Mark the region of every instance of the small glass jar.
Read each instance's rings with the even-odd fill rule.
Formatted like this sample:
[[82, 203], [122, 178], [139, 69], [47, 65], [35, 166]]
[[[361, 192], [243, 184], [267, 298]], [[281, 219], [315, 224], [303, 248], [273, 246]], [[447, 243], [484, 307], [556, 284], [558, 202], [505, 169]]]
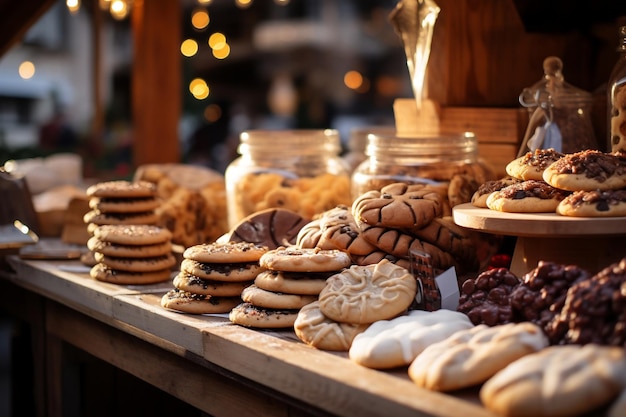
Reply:
[[493, 178], [493, 172], [487, 164], [479, 160], [477, 140], [474, 134], [470, 132], [445, 134], [403, 137], [394, 135], [376, 134], [369, 134], [366, 152], [368, 159], [359, 165], [352, 175], [352, 194], [353, 199], [370, 190], [379, 190], [386, 185], [397, 182], [429, 184], [440, 189], [444, 197], [448, 198], [450, 182], [460, 180], [473, 182], [464, 189], [475, 189], [479, 185]]
[[240, 136], [240, 143], [238, 149], [240, 156], [227, 167], [225, 174], [229, 224], [231, 228], [245, 217], [259, 211], [270, 208], [284, 208], [295, 212], [308, 219], [312, 219], [315, 215], [341, 204], [351, 205], [349, 169], [340, 156], [341, 146], [338, 131], [330, 129], [324, 130], [306, 130], [254, 130], [243, 132]]
[[344, 162], [345, 160], [351, 173], [367, 158], [365, 151], [369, 140], [367, 138], [370, 133], [378, 133], [393, 134], [395, 131], [395, 127], [377, 126], [371, 126], [369, 127], [357, 127], [350, 130], [350, 134], [347, 145], [347, 151], [343, 156]]

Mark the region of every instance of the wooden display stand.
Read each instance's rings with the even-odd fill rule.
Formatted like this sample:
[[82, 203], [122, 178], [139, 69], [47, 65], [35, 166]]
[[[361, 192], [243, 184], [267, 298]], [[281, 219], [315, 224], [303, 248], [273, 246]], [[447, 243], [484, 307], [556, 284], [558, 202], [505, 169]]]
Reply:
[[539, 261], [543, 260], [566, 264], [578, 265], [594, 273], [619, 260], [626, 256], [626, 219], [622, 217], [600, 218], [580, 218], [561, 216], [555, 213], [507, 213], [476, 207], [468, 203], [453, 207], [453, 215], [455, 223], [461, 226], [484, 232], [503, 235], [518, 236], [510, 269], [514, 273], [520, 277], [536, 267]]

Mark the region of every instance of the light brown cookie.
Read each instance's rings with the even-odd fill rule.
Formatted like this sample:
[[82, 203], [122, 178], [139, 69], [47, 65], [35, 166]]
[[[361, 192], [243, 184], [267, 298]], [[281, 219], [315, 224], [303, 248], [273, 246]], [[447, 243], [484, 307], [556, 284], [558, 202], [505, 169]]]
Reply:
[[273, 270], [292, 272], [323, 272], [338, 271], [352, 264], [350, 256], [344, 252], [339, 250], [324, 250], [316, 248], [298, 248], [294, 246], [289, 247], [283, 247], [268, 251], [260, 258], [259, 262], [262, 267]]
[[91, 268], [90, 273], [91, 277], [99, 281], [122, 285], [141, 285], [165, 282], [171, 279], [171, 271], [168, 269], [158, 271], [142, 272], [123, 271], [113, 269], [101, 263], [98, 263]]
[[102, 213], [127, 213], [148, 212], [154, 210], [160, 206], [160, 201], [153, 197], [91, 197], [89, 200], [89, 207]]
[[479, 186], [475, 193], [473, 195], [471, 199], [471, 204], [477, 207], [484, 208], [488, 208], [486, 202], [490, 194], [512, 184], [523, 181], [518, 179], [510, 177], [506, 177], [501, 179], [488, 181]]
[[97, 262], [104, 264], [113, 269], [121, 271], [138, 272], [147, 272], [158, 271], [166, 269], [171, 269], [176, 263], [175, 257], [171, 254], [152, 257], [133, 258], [123, 257], [112, 257], [95, 251], [94, 257]]
[[242, 292], [241, 297], [243, 301], [259, 307], [274, 309], [286, 309], [290, 310], [299, 309], [305, 305], [317, 300], [317, 295], [302, 295], [283, 293], [274, 292], [262, 289], [253, 284], [253, 285], [246, 287]]
[[200, 244], [189, 247], [183, 252], [183, 258], [204, 263], [229, 263], [252, 262], [258, 262], [261, 256], [267, 251], [267, 247], [259, 246], [253, 243], [245, 242], [239, 242], [215, 243], [210, 243]]
[[256, 306], [249, 303], [241, 303], [232, 309], [229, 314], [229, 319], [232, 323], [247, 327], [258, 328], [292, 328], [297, 317], [299, 310], [287, 310], [269, 309]]
[[295, 246], [299, 248], [310, 248], [331, 249], [337, 249], [334, 245], [327, 242], [321, 242], [322, 233], [320, 225], [321, 221], [320, 217], [315, 219], [310, 221], [301, 228], [296, 237]]
[[399, 228], [419, 227], [428, 223], [434, 218], [442, 215], [443, 204], [441, 195], [421, 184], [394, 183], [383, 187], [380, 191], [376, 190], [368, 191], [356, 198], [351, 207], [352, 213], [356, 221], [365, 223], [369, 225]]
[[232, 281], [234, 282], [210, 280], [200, 278], [185, 272], [180, 272], [174, 277], [173, 286], [182, 291], [187, 292], [204, 295], [209, 295], [219, 297], [232, 297], [236, 296], [240, 297], [243, 290], [245, 288], [253, 283], [253, 281]]
[[476, 262], [477, 258], [476, 248], [474, 244], [469, 230], [455, 224], [452, 217], [446, 216], [447, 217], [437, 218], [424, 227], [418, 229], [414, 228], [407, 230], [407, 233], [421, 240], [432, 244], [456, 258], [462, 261], [466, 264]]
[[383, 260], [377, 264], [362, 266], [354, 265], [347, 269], [328, 278], [326, 285], [319, 295], [320, 307], [323, 314], [333, 320], [340, 322], [359, 324], [373, 323], [378, 320], [384, 320], [394, 317], [403, 312], [410, 306], [416, 294], [417, 288], [417, 281], [409, 271], [386, 260]]
[[270, 208], [253, 213], [240, 221], [227, 233], [227, 239], [233, 242], [249, 242], [261, 247], [266, 247], [269, 249], [275, 249], [281, 246], [287, 246], [295, 244], [300, 229], [310, 221], [294, 211], [282, 208]]
[[254, 280], [257, 275], [264, 270], [257, 262], [220, 263], [205, 263], [196, 261], [189, 259], [183, 259], [180, 266], [181, 271], [200, 278], [218, 281], [222, 281], [237, 282]]
[[565, 155], [552, 148], [547, 149], [537, 149], [532, 152], [528, 152], [508, 163], [505, 168], [506, 173], [512, 177], [521, 180], [543, 180], [543, 173], [546, 168], [554, 162], [555, 162]]
[[86, 191], [87, 196], [92, 197], [155, 197], [157, 192], [155, 184], [145, 181], [138, 181], [114, 180], [113, 181], [109, 181], [97, 183], [88, 187]]
[[452, 176], [449, 184], [447, 197], [450, 207], [470, 202], [473, 195], [481, 184], [471, 175], [465, 174], [456, 174]]
[[554, 187], [543, 181], [527, 180], [506, 187], [489, 195], [486, 203], [489, 209], [503, 212], [516, 213], [542, 213], [555, 212], [556, 208], [559, 204], [569, 193], [569, 192]]
[[146, 245], [163, 243], [171, 240], [171, 233], [166, 229], [152, 225], [134, 224], [136, 225], [103, 225], [96, 228], [93, 232], [94, 236], [101, 241], [124, 245]]
[[318, 295], [325, 285], [327, 278], [336, 272], [316, 273], [309, 272], [305, 273], [265, 270], [257, 275], [254, 281], [257, 287], [264, 289], [268, 291], [279, 292], [290, 294], [313, 295]]
[[353, 260], [354, 264], [362, 266], [376, 264], [383, 260], [386, 260], [408, 270], [411, 268], [411, 264], [408, 259], [400, 258], [394, 256], [388, 253], [381, 250], [376, 250], [366, 255], [353, 256]]
[[352, 214], [350, 207], [342, 205], [325, 212], [320, 216], [319, 223], [321, 235], [319, 248], [327, 247], [344, 251], [352, 255], [365, 255], [371, 253], [376, 247], [362, 237], [358, 226]]
[[614, 154], [605, 153], [594, 150], [586, 150], [579, 152], [565, 155], [557, 161], [548, 166], [543, 173], [543, 180], [554, 187], [565, 190], [574, 191], [588, 191], [599, 190], [620, 189], [626, 187], [626, 159]]
[[598, 190], [590, 191], [580, 191], [574, 192], [562, 200], [556, 208], [557, 213], [565, 216], [580, 217], [615, 217], [626, 216], [626, 189], [608, 190], [602, 191]]
[[172, 245], [170, 241], [147, 245], [125, 245], [102, 241], [93, 235], [87, 242], [87, 246], [91, 251], [101, 253], [108, 256], [119, 257], [128, 257], [133, 258], [150, 257], [166, 255], [172, 253]]
[[229, 313], [231, 309], [238, 305], [242, 300], [238, 297], [219, 297], [207, 295], [196, 294], [180, 290], [175, 288], [163, 295], [161, 299], [161, 306], [164, 308], [181, 312], [193, 314], [212, 314]]
[[410, 379], [419, 386], [433, 390], [442, 391], [451, 391], [478, 385], [485, 381], [512, 362], [528, 354], [536, 352], [548, 346], [549, 343], [541, 328], [529, 322], [520, 322], [491, 327], [483, 324], [459, 331], [441, 341], [429, 345], [413, 360], [408, 369]]
[[101, 225], [156, 225], [158, 221], [158, 217], [154, 211], [131, 213], [104, 213], [97, 210], [91, 210], [83, 216], [84, 223], [100, 226]]
[[626, 361], [624, 348], [588, 344], [586, 345], [569, 345], [551, 346], [538, 352], [527, 355], [515, 361], [497, 373], [484, 384], [480, 390], [479, 395], [482, 402], [488, 409], [500, 415], [513, 416], [559, 416], [582, 415], [608, 403], [619, 395], [626, 385]]
[[355, 336], [368, 328], [369, 324], [353, 324], [336, 322], [324, 316], [319, 307], [319, 302], [315, 301], [301, 308], [294, 323], [294, 330], [297, 337], [306, 344], [321, 350], [336, 351], [348, 351]]

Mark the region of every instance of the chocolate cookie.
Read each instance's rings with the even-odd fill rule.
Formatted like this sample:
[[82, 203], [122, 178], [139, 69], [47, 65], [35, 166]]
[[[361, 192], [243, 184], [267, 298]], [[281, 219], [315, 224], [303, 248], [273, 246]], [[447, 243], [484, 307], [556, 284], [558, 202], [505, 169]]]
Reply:
[[286, 246], [295, 244], [298, 233], [303, 226], [310, 221], [306, 219], [296, 212], [286, 209], [280, 208], [271, 208], [256, 212], [239, 221], [231, 230], [228, 234], [228, 240], [234, 242], [248, 242], [271, 249], [275, 249], [281, 246]]
[[615, 217], [626, 216], [626, 189], [621, 189], [617, 190], [608, 190], [578, 191], [571, 194], [559, 203], [556, 209], [557, 213], [565, 216], [582, 217]]
[[559, 189], [574, 191], [585, 190], [589, 191], [598, 190], [618, 189], [626, 187], [626, 159], [622, 158], [615, 154], [604, 153], [596, 150], [587, 150], [566, 155], [546, 168], [543, 174], [543, 179], [549, 184]]
[[515, 213], [531, 213], [554, 212], [559, 204], [569, 193], [569, 192], [556, 188], [543, 181], [531, 180], [521, 182], [510, 185], [490, 194], [486, 201], [487, 207], [492, 210]]

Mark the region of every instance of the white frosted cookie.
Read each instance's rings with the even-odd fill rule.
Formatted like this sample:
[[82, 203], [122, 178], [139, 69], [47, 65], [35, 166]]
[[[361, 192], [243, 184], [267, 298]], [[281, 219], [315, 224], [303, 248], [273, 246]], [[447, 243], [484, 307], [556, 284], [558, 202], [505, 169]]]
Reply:
[[323, 272], [338, 271], [352, 264], [352, 260], [348, 254], [339, 250], [325, 250], [317, 248], [299, 248], [295, 246], [281, 247], [267, 252], [260, 258], [259, 263], [262, 267], [273, 270], [292, 272]]
[[328, 278], [326, 285], [319, 294], [320, 309], [326, 316], [336, 321], [357, 324], [372, 323], [379, 320], [386, 320], [394, 317], [406, 311], [413, 301], [417, 291], [417, 282], [414, 276], [406, 269], [384, 259], [377, 263], [364, 266], [354, 265]]
[[477, 385], [482, 383], [509, 364], [525, 355], [536, 352], [548, 346], [548, 340], [540, 327], [529, 322], [512, 323], [491, 327], [483, 324], [459, 331], [444, 340], [427, 346], [415, 359], [409, 366], [408, 372], [410, 379], [419, 386], [438, 391], [451, 391]]
[[537, 149], [532, 152], [528, 152], [524, 155], [517, 158], [507, 164], [505, 168], [506, 173], [512, 177], [522, 180], [543, 180], [543, 172], [548, 166], [565, 155], [552, 148], [548, 149]]
[[412, 310], [406, 315], [389, 320], [381, 320], [373, 323], [366, 330], [355, 337], [349, 352], [350, 359], [359, 364], [374, 369], [387, 369], [409, 365], [427, 346], [445, 339], [460, 330], [467, 329], [473, 327], [468, 317], [462, 313], [449, 310], [442, 309], [431, 312], [419, 310]]
[[175, 287], [182, 291], [205, 295], [209, 295], [223, 297], [241, 296], [242, 290], [253, 283], [253, 281], [236, 281], [230, 282], [226, 281], [206, 280], [184, 272], [179, 272], [174, 278], [173, 283]]
[[626, 187], [626, 159], [616, 154], [605, 153], [595, 150], [586, 150], [577, 153], [567, 154], [547, 167], [543, 174], [543, 180], [554, 187], [570, 191], [619, 189]]
[[210, 314], [229, 313], [231, 309], [241, 303], [240, 297], [218, 297], [207, 295], [196, 294], [180, 290], [175, 288], [163, 295], [161, 299], [161, 306], [164, 308], [192, 314]]
[[254, 281], [257, 287], [270, 291], [292, 294], [313, 295], [318, 295], [326, 284], [326, 279], [333, 273], [303, 273], [265, 270], [257, 275]]
[[348, 351], [355, 336], [368, 328], [369, 324], [356, 324], [340, 323], [332, 320], [323, 315], [319, 308], [319, 302], [315, 301], [301, 308], [294, 323], [294, 330], [296, 335], [300, 340], [309, 345], [321, 350], [338, 351]]
[[488, 409], [500, 415], [513, 417], [532, 416], [565, 416], [582, 415], [612, 401], [626, 386], [626, 357], [623, 347], [613, 347], [588, 344], [586, 345], [560, 345], [548, 347], [538, 352], [527, 355], [515, 361], [486, 381], [480, 390], [479, 395], [482, 402]]
[[271, 309], [255, 306], [249, 303], [240, 303], [229, 312], [229, 319], [232, 323], [247, 327], [260, 328], [277, 328], [292, 328], [297, 317], [299, 310], [291, 310]]
[[569, 193], [569, 192], [556, 188], [543, 181], [531, 180], [527, 180], [522, 182], [510, 185], [490, 194], [487, 199], [486, 204], [489, 209], [503, 212], [516, 213], [536, 213], [555, 212], [557, 206]]
[[590, 191], [580, 191], [574, 192], [561, 201], [556, 209], [557, 213], [565, 216], [580, 217], [615, 217], [626, 216], [626, 189], [608, 190], [602, 191], [598, 190]]
[[228, 263], [251, 262], [258, 262], [262, 255], [267, 252], [267, 247], [261, 246], [247, 242], [236, 242], [218, 243], [214, 242], [212, 243], [205, 243], [191, 246], [185, 249], [183, 253], [183, 258], [204, 263]]
[[204, 263], [189, 259], [183, 259], [180, 265], [180, 270], [189, 274], [200, 278], [218, 281], [222, 281], [237, 282], [254, 280], [257, 275], [264, 270], [255, 262], [221, 263]]
[[300, 295], [284, 293], [279, 293], [265, 290], [260, 288], [253, 284], [253, 285], [247, 287], [242, 291], [241, 296], [243, 301], [259, 307], [275, 309], [298, 309], [312, 302], [317, 300], [317, 296], [313, 295]]

